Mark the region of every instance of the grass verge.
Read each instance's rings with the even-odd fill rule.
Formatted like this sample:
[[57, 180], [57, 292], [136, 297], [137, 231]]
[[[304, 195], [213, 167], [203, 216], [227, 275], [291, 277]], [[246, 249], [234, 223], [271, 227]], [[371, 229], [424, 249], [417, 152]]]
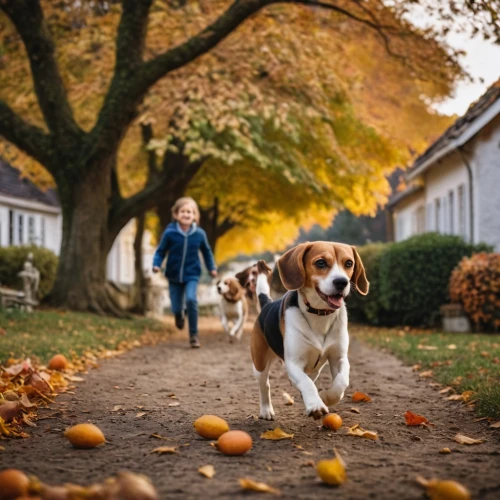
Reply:
[[6, 311], [0, 310], [0, 367], [9, 357], [16, 358], [35, 357], [45, 364], [54, 354], [60, 353], [70, 357], [74, 355], [79, 356], [88, 351], [96, 352], [115, 349], [125, 342], [133, 342], [148, 334], [168, 336], [169, 332], [163, 323], [151, 319], [136, 317], [129, 319], [117, 319], [82, 313], [54, 311], [37, 311], [29, 314], [17, 311]]
[[491, 417], [496, 419], [500, 418], [500, 334], [469, 334], [433, 332], [418, 330], [377, 328], [355, 325], [350, 327], [350, 333], [376, 347], [386, 349], [407, 364], [413, 365], [421, 373], [432, 369], [431, 377], [443, 385], [453, 387], [458, 394], [468, 391], [473, 391], [471, 399], [479, 416]]

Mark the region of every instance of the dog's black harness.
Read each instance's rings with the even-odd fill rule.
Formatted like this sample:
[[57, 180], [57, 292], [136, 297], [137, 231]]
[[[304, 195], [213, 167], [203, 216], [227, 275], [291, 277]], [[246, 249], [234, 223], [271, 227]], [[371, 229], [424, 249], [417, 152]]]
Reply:
[[264, 334], [269, 345], [275, 354], [284, 360], [284, 349], [283, 338], [284, 332], [280, 331], [286, 309], [293, 307], [299, 307], [298, 300], [298, 291], [288, 291], [281, 299], [274, 301], [270, 301], [263, 306], [258, 318], [260, 327]]

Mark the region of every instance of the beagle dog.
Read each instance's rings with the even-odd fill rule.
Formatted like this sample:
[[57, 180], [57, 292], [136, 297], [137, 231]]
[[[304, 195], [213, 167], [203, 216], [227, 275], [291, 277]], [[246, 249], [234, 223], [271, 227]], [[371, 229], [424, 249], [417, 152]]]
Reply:
[[[354, 247], [345, 244], [324, 242], [302, 243], [288, 251], [277, 262], [281, 281], [288, 291], [281, 299], [272, 302], [268, 280], [271, 270], [263, 260], [258, 262], [257, 294], [262, 308], [253, 328], [251, 339], [251, 350], [254, 374], [260, 387], [260, 419], [273, 420], [275, 415], [270, 395], [269, 372], [273, 359], [282, 358], [291, 383], [301, 392], [307, 415], [317, 419], [328, 412], [328, 407], [339, 402], [349, 384], [349, 376], [347, 314], [344, 300], [354, 287], [362, 296], [368, 293], [369, 285], [360, 256]], [[318, 391], [315, 383], [322, 369], [328, 362], [332, 379], [329, 388]]]
[[236, 278], [232, 277], [217, 281], [217, 290], [221, 297], [220, 303], [221, 321], [224, 329], [227, 334], [231, 343], [235, 337], [238, 341], [242, 336], [244, 324], [248, 316], [248, 306], [245, 294], [245, 290]]

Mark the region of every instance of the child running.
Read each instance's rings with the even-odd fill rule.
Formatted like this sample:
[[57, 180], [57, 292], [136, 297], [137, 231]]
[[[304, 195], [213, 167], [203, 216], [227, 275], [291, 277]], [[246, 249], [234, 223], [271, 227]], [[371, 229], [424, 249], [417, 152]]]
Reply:
[[177, 200], [172, 208], [173, 221], [166, 227], [153, 259], [153, 272], [158, 272], [166, 255], [168, 254], [165, 275], [169, 283], [169, 291], [172, 311], [175, 316], [175, 326], [181, 330], [184, 326], [184, 301], [187, 312], [189, 327], [190, 347], [199, 349], [200, 345], [198, 334], [198, 313], [197, 290], [201, 269], [199, 250], [203, 255], [205, 264], [212, 277], [217, 277], [217, 271], [214, 259], [205, 231], [198, 226], [200, 217], [197, 203], [190, 197], [182, 197]]

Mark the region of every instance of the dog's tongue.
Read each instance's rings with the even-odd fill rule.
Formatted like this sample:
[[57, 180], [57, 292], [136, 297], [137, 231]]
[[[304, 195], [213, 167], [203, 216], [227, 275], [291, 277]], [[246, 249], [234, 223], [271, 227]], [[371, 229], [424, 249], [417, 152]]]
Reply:
[[343, 297], [341, 296], [328, 296], [328, 303], [337, 308], [341, 307], [343, 299]]

